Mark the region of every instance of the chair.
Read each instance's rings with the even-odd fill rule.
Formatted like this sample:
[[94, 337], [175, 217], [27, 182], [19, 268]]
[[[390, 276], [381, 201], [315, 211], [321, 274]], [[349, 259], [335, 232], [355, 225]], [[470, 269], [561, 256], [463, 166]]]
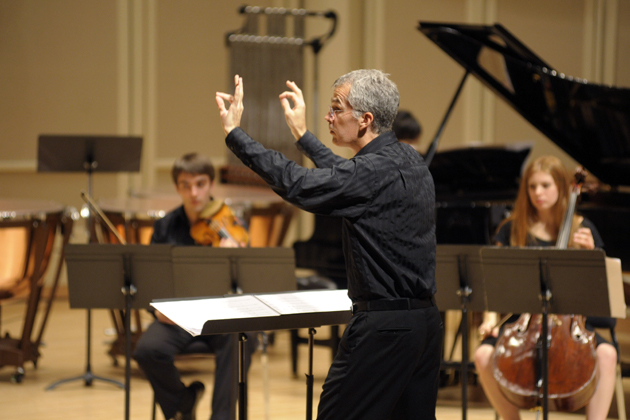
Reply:
[[604, 329], [609, 331], [611, 343], [615, 348], [617, 353], [617, 361], [615, 385], [615, 394], [617, 405], [618, 420], [627, 420], [625, 405], [625, 398], [622, 380], [622, 371], [620, 349], [615, 330], [617, 320], [613, 318], [595, 317], [588, 317], [588, 323], [597, 329]]

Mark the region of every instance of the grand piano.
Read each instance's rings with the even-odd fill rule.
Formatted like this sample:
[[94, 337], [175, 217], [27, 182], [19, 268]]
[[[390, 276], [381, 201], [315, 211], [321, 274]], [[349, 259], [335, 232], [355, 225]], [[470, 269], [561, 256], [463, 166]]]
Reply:
[[[583, 193], [578, 211], [593, 221], [603, 237], [607, 256], [621, 258], [624, 271], [630, 271], [630, 244], [627, 239], [630, 228], [630, 169], [630, 89], [601, 85], [564, 75], [541, 59], [501, 25], [467, 25], [427, 22], [420, 22], [418, 29], [462, 66], [466, 71], [495, 93], [523, 117], [599, 180], [599, 184]], [[440, 206], [448, 208], [448, 203], [453, 200], [452, 191], [449, 198], [436, 191], [438, 205], [437, 222], [440, 226]], [[492, 197], [492, 191], [484, 190], [480, 196], [489, 203], [506, 197]], [[466, 201], [466, 197], [458, 196], [457, 201]], [[491, 225], [496, 220], [487, 216]], [[433, 163], [429, 166], [433, 172], [436, 167]]]

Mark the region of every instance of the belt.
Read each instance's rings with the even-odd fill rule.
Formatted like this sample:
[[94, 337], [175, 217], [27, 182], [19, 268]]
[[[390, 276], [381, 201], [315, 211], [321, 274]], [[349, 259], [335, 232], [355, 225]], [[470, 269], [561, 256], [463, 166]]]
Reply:
[[352, 314], [363, 311], [377, 311], [400, 310], [422, 309], [431, 307], [436, 305], [432, 296], [431, 298], [417, 299], [413, 299], [403, 298], [382, 300], [364, 301], [357, 302], [352, 304]]

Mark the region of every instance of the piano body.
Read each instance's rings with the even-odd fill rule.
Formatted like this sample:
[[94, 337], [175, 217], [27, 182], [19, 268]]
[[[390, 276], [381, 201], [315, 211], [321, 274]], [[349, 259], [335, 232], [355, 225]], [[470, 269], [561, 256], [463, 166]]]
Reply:
[[[547, 137], [602, 182], [597, 188], [583, 192], [578, 211], [594, 222], [603, 238], [607, 255], [621, 259], [624, 271], [630, 271], [630, 244], [627, 239], [630, 228], [630, 162], [630, 89], [619, 88], [591, 83], [565, 75], [554, 69], [530, 50], [501, 25], [466, 25], [426, 22], [420, 22], [418, 29], [462, 66], [470, 74], [491, 90]], [[436, 179], [437, 213], [438, 226], [443, 223], [440, 211], [454, 201], [461, 203], [465, 197], [440, 194], [438, 187], [439, 175], [433, 162], [430, 167]], [[493, 196], [495, 190], [492, 181], [469, 202], [484, 200], [488, 208], [494, 207], [494, 203], [499, 199], [499, 207], [503, 207], [502, 199], [513, 200], [515, 196]], [[465, 150], [461, 150], [461, 161], [465, 162]], [[504, 188], [502, 192], [507, 193], [510, 188]], [[475, 159], [474, 154], [470, 154], [469, 159]]]

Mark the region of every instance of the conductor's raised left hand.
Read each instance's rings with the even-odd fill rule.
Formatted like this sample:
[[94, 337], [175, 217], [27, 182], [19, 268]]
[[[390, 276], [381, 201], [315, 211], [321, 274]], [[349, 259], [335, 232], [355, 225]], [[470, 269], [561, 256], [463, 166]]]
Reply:
[[[220, 92], [216, 92], [216, 101], [223, 128], [226, 135], [230, 133], [235, 128], [240, 126], [241, 119], [244, 108], [243, 103], [243, 78], [236, 74], [234, 78], [235, 88], [234, 95]], [[226, 109], [225, 101], [229, 102], [230, 106]]]

